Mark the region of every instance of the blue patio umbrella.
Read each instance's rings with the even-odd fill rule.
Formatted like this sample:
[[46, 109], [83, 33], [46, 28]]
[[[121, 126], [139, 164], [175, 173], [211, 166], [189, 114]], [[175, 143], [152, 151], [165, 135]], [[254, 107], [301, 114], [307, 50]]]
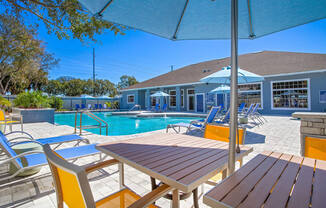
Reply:
[[166, 97], [170, 96], [170, 95], [164, 92], [160, 91], [157, 92], [151, 95], [151, 97]]
[[[208, 83], [215, 83], [230, 84], [231, 71], [231, 67], [229, 66], [227, 67], [223, 67], [222, 70], [216, 72], [212, 74], [201, 79], [200, 80], [201, 82]], [[238, 71], [238, 83], [243, 84], [241, 83], [246, 83], [263, 81], [265, 79], [261, 76], [253, 73], [239, 68]]]
[[87, 99], [96, 99], [94, 97], [86, 94], [84, 94], [80, 96], [82, 97], [80, 98]]
[[237, 106], [238, 46], [238, 38], [251, 39], [259, 37], [307, 23], [321, 19], [326, 18], [326, 0], [240, 0], [143, 0], [121, 0], [117, 1], [111, 0], [79, 0], [80, 3], [96, 16], [105, 20], [147, 32], [166, 38], [173, 40], [206, 39], [231, 39], [231, 97], [230, 120], [230, 145], [228, 170], [230, 174], [234, 171], [235, 165], [236, 134], [237, 130]]
[[224, 106], [227, 110], [227, 94], [230, 93], [230, 86], [226, 85], [220, 85], [220, 86], [210, 91], [209, 93], [218, 94], [223, 94], [224, 98]]

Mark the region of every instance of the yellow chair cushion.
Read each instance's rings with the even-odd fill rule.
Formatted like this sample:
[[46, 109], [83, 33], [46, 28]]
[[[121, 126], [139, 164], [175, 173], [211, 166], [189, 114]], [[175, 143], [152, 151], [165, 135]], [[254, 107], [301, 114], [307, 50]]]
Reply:
[[[99, 208], [126, 208], [139, 199], [141, 197], [129, 189], [126, 188], [118, 192], [111, 195], [96, 202], [96, 207]], [[150, 204], [149, 208], [157, 208], [157, 206], [151, 205]]]
[[[229, 142], [229, 132], [230, 130], [228, 126], [209, 125], [206, 125], [204, 136], [206, 138], [221, 141], [225, 142]], [[240, 129], [239, 127], [238, 131], [239, 137], [239, 144], [243, 144], [244, 142], [243, 135], [244, 137], [244, 129]]]
[[305, 154], [304, 156], [316, 159], [325, 160], [326, 160], [326, 139], [310, 137], [306, 137], [305, 140]]

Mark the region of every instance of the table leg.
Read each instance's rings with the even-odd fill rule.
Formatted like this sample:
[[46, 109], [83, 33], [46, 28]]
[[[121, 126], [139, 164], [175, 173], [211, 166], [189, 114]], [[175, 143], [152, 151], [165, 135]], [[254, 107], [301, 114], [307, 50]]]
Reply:
[[198, 188], [197, 188], [193, 190], [193, 194], [194, 208], [199, 208], [198, 199]]
[[172, 203], [171, 205], [173, 205], [170, 207], [175, 208], [180, 208], [180, 198], [179, 191], [178, 189], [174, 189], [172, 193]]
[[120, 163], [118, 164], [119, 168], [119, 181], [120, 189], [123, 189], [125, 185], [124, 182], [124, 168], [123, 163]]

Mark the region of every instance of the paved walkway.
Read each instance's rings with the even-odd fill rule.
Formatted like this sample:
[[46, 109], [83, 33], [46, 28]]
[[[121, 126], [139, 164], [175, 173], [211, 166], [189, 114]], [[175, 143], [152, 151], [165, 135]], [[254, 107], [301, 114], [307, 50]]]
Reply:
[[[300, 122], [289, 117], [271, 116], [266, 116], [268, 122], [259, 127], [255, 127], [247, 126], [247, 134], [245, 144], [250, 145], [254, 147], [254, 152], [244, 159], [246, 162], [260, 152], [268, 150], [283, 152], [298, 155], [300, 151], [300, 147], [299, 128]], [[56, 196], [52, 185], [52, 181], [48, 167], [43, 167], [40, 173], [29, 179], [21, 181], [14, 181], [9, 184], [0, 184], [0, 207], [37, 207], [52, 208], [56, 207]], [[113, 166], [93, 173], [89, 175], [91, 186], [95, 200], [101, 199], [105, 196], [118, 190], [118, 180], [117, 167]], [[53, 136], [73, 133], [73, 128], [68, 126], [59, 126], [46, 123], [39, 123], [35, 124], [28, 124], [24, 125], [25, 130], [30, 133], [36, 138]], [[132, 168], [127, 166], [125, 172], [125, 179], [126, 185], [142, 196], [150, 191], [150, 178], [146, 175]], [[98, 143], [131, 138], [146, 134], [154, 134], [152, 132], [142, 134], [125, 136], [103, 136], [86, 133], [85, 137], [89, 139], [92, 143]], [[91, 163], [99, 159], [98, 155], [81, 159], [75, 163], [82, 165]], [[170, 207], [170, 201], [161, 198], [156, 204], [162, 207]], [[192, 196], [188, 199], [181, 202], [181, 207], [192, 207]], [[204, 185], [204, 192], [207, 192], [213, 186]], [[8, 167], [0, 167], [0, 173], [4, 171]], [[199, 203], [201, 207], [208, 207], [202, 204], [202, 197]], [[203, 136], [198, 132], [193, 132], [194, 135]]]

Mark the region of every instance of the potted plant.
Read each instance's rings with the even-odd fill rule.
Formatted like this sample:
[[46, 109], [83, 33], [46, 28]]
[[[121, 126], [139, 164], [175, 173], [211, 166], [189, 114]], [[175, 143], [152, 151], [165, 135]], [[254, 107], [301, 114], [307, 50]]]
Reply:
[[54, 113], [55, 109], [51, 108], [49, 96], [42, 94], [43, 93], [39, 91], [35, 91], [33, 92], [26, 92], [18, 94], [16, 98], [13, 102], [15, 107], [13, 107], [13, 113], [16, 114], [23, 116], [23, 119], [24, 123], [45, 122], [54, 123]]

